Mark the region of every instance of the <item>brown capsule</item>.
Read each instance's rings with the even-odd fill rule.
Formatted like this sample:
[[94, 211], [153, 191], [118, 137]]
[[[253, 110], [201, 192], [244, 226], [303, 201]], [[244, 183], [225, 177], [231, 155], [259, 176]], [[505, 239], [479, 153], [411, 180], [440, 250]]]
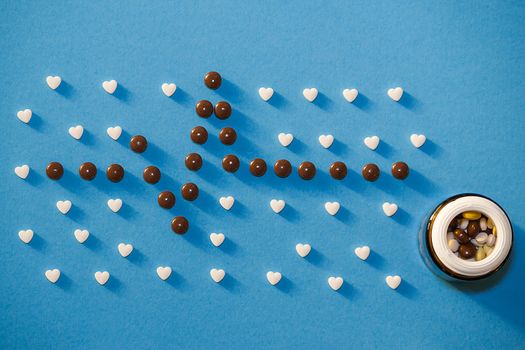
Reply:
[[174, 194], [170, 191], [164, 191], [159, 194], [157, 199], [159, 206], [163, 208], [168, 209], [172, 208], [175, 204], [176, 202], [176, 198]]
[[224, 170], [228, 172], [236, 172], [238, 169], [240, 165], [240, 161], [239, 160], [235, 155], [229, 154], [224, 157], [222, 161], [222, 165]]
[[64, 173], [64, 169], [60, 162], [52, 162], [47, 165], [46, 170], [46, 174], [50, 179], [54, 180], [58, 180], [62, 177]]
[[409, 175], [409, 168], [407, 164], [401, 161], [400, 161], [393, 163], [391, 170], [392, 175], [393, 175], [396, 179], [403, 180]]
[[453, 232], [454, 236], [458, 241], [459, 242], [463, 244], [467, 243], [470, 239], [467, 233], [466, 233], [462, 230], [458, 228], [456, 228]]
[[474, 221], [469, 221], [469, 223], [467, 226], [467, 232], [468, 236], [473, 237], [474, 237], [479, 233], [481, 229], [479, 220], [472, 220]]
[[314, 177], [316, 173], [316, 169], [314, 164], [308, 161], [305, 161], [300, 164], [298, 168], [298, 173], [301, 178], [306, 180], [310, 180]]
[[198, 102], [197, 101], [196, 107], [195, 107], [197, 115], [204, 118], [207, 118], [211, 116], [213, 112], [213, 106], [211, 102], [206, 100], [202, 100]]
[[130, 147], [134, 152], [139, 153], [143, 153], [147, 148], [148, 144], [147, 140], [144, 136], [140, 135], [136, 135], [131, 138], [130, 143]]
[[222, 120], [224, 120], [230, 117], [232, 112], [232, 110], [231, 106], [228, 102], [224, 101], [221, 101], [216, 103], [214, 110], [216, 117]]
[[266, 163], [263, 159], [259, 158], [256, 158], [250, 162], [250, 164], [249, 169], [253, 176], [259, 177], [263, 176], [266, 172], [267, 171], [267, 167]]
[[199, 189], [197, 185], [193, 183], [185, 183], [181, 188], [181, 194], [183, 198], [189, 201], [194, 201], [192, 200], [198, 199], [197, 198], [199, 194]]
[[196, 126], [191, 130], [190, 137], [193, 142], [199, 144], [205, 144], [208, 138], [208, 133], [206, 129], [204, 127], [200, 126]]
[[183, 234], [187, 232], [189, 227], [189, 223], [187, 219], [182, 216], [178, 216], [173, 219], [171, 223], [171, 227], [174, 232], [178, 234]]
[[197, 153], [191, 153], [187, 155], [185, 159], [185, 163], [186, 167], [190, 170], [195, 171], [199, 170], [202, 166], [203, 162], [202, 157]]
[[365, 165], [364, 165], [362, 169], [362, 175], [364, 179], [371, 182], [375, 181], [379, 178], [380, 174], [380, 170], [378, 166], [376, 164], [370, 163]]
[[468, 259], [473, 258], [475, 255], [477, 250], [475, 245], [473, 243], [469, 242], [467, 243], [461, 244], [459, 248], [459, 254], [461, 258]]
[[204, 78], [204, 82], [207, 87], [214, 90], [217, 89], [221, 86], [222, 80], [221, 76], [218, 72], [212, 71], [206, 74]]
[[147, 183], [154, 184], [158, 183], [160, 181], [161, 175], [160, 169], [154, 166], [149, 166], [144, 169], [143, 174], [143, 178]]
[[222, 143], [226, 145], [231, 145], [235, 143], [237, 136], [236, 132], [233, 128], [229, 127], [224, 127], [226, 128], [222, 128], [219, 134], [219, 138]]
[[287, 160], [281, 159], [283, 160], [278, 160], [274, 165], [274, 171], [277, 176], [283, 178], [285, 178], [289, 176], [292, 170], [292, 168], [291, 163]]
[[330, 171], [330, 175], [335, 179], [340, 180], [344, 179], [347, 175], [347, 168], [344, 162], [339, 161], [335, 161], [337, 162], [332, 163], [329, 170]]
[[116, 183], [121, 181], [125, 174], [124, 169], [121, 165], [117, 164], [112, 164], [107, 167], [106, 171], [106, 175], [109, 180]]
[[79, 168], [79, 174], [82, 179], [90, 181], [92, 180], [96, 177], [97, 173], [97, 169], [95, 165], [93, 163], [89, 162], [84, 162]]

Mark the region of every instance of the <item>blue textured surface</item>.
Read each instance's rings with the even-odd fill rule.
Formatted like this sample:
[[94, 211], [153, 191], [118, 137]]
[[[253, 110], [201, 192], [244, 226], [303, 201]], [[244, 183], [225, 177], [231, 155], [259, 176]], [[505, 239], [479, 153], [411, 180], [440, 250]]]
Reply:
[[[524, 137], [525, 9], [522, 2], [444, 1], [432, 4], [390, 2], [351, 4], [343, 0], [310, 2], [265, 1], [258, 4], [215, 2], [168, 2], [92, 1], [87, 3], [4, 1], [0, 4], [1, 66], [0, 110], [2, 115], [1, 190], [0, 348], [351, 348], [389, 347], [394, 348], [521, 348], [525, 340], [524, 263]], [[423, 264], [417, 252], [417, 232], [421, 219], [442, 199], [467, 190], [491, 196], [506, 209], [515, 227], [514, 255], [507, 269], [493, 281], [469, 286], [457, 286], [435, 278]], [[285, 157], [296, 167], [303, 159], [317, 163], [320, 172], [312, 182], [301, 181], [296, 174], [280, 180], [270, 171], [262, 179], [250, 176], [246, 163], [258, 155], [270, 163]], [[96, 163], [101, 171], [111, 162], [123, 163], [128, 174], [120, 184], [111, 184], [101, 174], [90, 184], [77, 177], [78, 165], [86, 160]], [[185, 181], [196, 181], [203, 194], [194, 204], [180, 199], [172, 210], [161, 210], [155, 203], [159, 189], [177, 190]], [[194, 103], [201, 98], [230, 100], [236, 111], [228, 121], [202, 120], [194, 114]], [[377, 162], [384, 172], [378, 183], [366, 183], [357, 175], [364, 162]], [[350, 175], [342, 182], [333, 181], [326, 172], [330, 163], [340, 158], [351, 167]], [[220, 158], [230, 152], [238, 154], [243, 164], [237, 175], [227, 174], [220, 169]], [[395, 181], [388, 172], [391, 163], [403, 159], [413, 168], [406, 182]], [[144, 155], [133, 154], [126, 145], [130, 135], [141, 133], [152, 143]], [[206, 163], [199, 173], [191, 173], [183, 167], [183, 157], [192, 150], [202, 154]], [[240, 139], [233, 147], [222, 146], [216, 137], [219, 129], [226, 124], [237, 129]], [[170, 219], [178, 213], [189, 217], [191, 231], [181, 238], [170, 231]], [[203, 87], [202, 74], [213, 69], [221, 72], [226, 81], [217, 92]], [[150, 163], [160, 167], [164, 175], [158, 186], [143, 183], [140, 171]], [[68, 172], [56, 183], [46, 179], [44, 168], [53, 159], [63, 163]], [[192, 145], [188, 135], [193, 125], [207, 126], [211, 137], [205, 146]], [[293, 250], [297, 242], [310, 242], [315, 251], [304, 261]], [[407, 92], [399, 104], [386, 97], [387, 88], [402, 85]], [[216, 200], [223, 195], [234, 195], [238, 201], [230, 213], [220, 208]], [[326, 278], [338, 274], [347, 281], [338, 294], [327, 287]], [[389, 290], [383, 280], [389, 274], [400, 274], [404, 281], [398, 291]], [[175, 274], [164, 283], [154, 273], [157, 265], [172, 265]], [[344, 101], [340, 91], [355, 86], [362, 93], [354, 105]], [[407, 139], [411, 133], [425, 133], [430, 140], [419, 151]], [[229, 274], [221, 284], [212, 283], [208, 273], [212, 267], [224, 268]], [[354, 257], [354, 247], [366, 244], [374, 251], [366, 263]], [[273, 214], [268, 205], [271, 198], [284, 198], [288, 205], [281, 215]], [[108, 211], [106, 200], [120, 196], [126, 204], [119, 215]], [[402, 209], [391, 219], [380, 210], [383, 201], [397, 202]], [[70, 198], [75, 206], [67, 217], [57, 212], [55, 201]], [[136, 250], [127, 260], [119, 256], [116, 246], [122, 241], [134, 244]], [[267, 270], [281, 271], [286, 277], [276, 288], [264, 279]], [[312, 105], [302, 97], [302, 88], [316, 86], [322, 93]], [[337, 200], [344, 206], [336, 217], [327, 216], [322, 203]], [[272, 86], [278, 93], [266, 104], [256, 94], [260, 86]], [[106, 127], [120, 124], [126, 132], [117, 143], [106, 135]], [[297, 138], [287, 150], [277, 143], [278, 132], [291, 132]], [[27, 163], [33, 168], [26, 182], [14, 176], [13, 167]], [[63, 271], [59, 283], [53, 285], [44, 278], [44, 270], [56, 267]], [[27, 246], [16, 237], [19, 229], [32, 228], [37, 237]], [[99, 84], [113, 78], [121, 84], [115, 96], [107, 95]], [[87, 131], [80, 142], [70, 138], [66, 129], [81, 123]], [[60, 75], [65, 81], [56, 92], [45, 86], [46, 75]], [[320, 147], [316, 137], [331, 132], [337, 140], [328, 151]], [[379, 135], [383, 141], [375, 153], [361, 143], [369, 135]], [[174, 81], [179, 87], [172, 99], [163, 95], [159, 86], [166, 81]], [[226, 233], [226, 243], [217, 250], [207, 237], [213, 231]], [[96, 270], [109, 270], [112, 278], [103, 288], [92, 278]], [[18, 121], [16, 111], [30, 107], [35, 113], [29, 126]], [[88, 229], [92, 235], [83, 246], [72, 237], [76, 228]]]

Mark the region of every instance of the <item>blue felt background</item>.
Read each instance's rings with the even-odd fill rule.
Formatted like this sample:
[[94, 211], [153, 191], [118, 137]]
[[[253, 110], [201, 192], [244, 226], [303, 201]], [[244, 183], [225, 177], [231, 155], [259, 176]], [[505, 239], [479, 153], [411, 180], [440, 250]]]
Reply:
[[[84, 2], [2, 1], [0, 11], [1, 211], [0, 260], [0, 348], [293, 348], [405, 347], [410, 348], [520, 348], [525, 340], [524, 224], [524, 145], [525, 7], [523, 2], [441, 1], [415, 2], [277, 1], [190, 1], [88, 1]], [[514, 255], [508, 268], [493, 281], [467, 287], [450, 284], [433, 276], [417, 254], [417, 230], [422, 219], [441, 199], [469, 190], [493, 197], [507, 210], [516, 230]], [[246, 163], [258, 155], [270, 163], [285, 157], [296, 167], [303, 159], [316, 162], [320, 174], [311, 182], [301, 181], [296, 174], [280, 180], [270, 171], [263, 179], [250, 176]], [[194, 204], [180, 199], [172, 210], [162, 210], [155, 203], [160, 189], [177, 189], [190, 179], [200, 186], [203, 194]], [[123, 164], [128, 174], [120, 184], [109, 183], [101, 173], [91, 184], [77, 177], [78, 165], [86, 160], [96, 163], [102, 171], [111, 161]], [[194, 103], [201, 98], [230, 100], [236, 111], [228, 121], [202, 120], [194, 114]], [[376, 161], [384, 172], [378, 183], [366, 183], [358, 174], [363, 163]], [[395, 181], [387, 171], [394, 160], [405, 160], [413, 169], [407, 182]], [[352, 168], [347, 179], [338, 183], [327, 175], [328, 165], [339, 158]], [[133, 154], [127, 146], [130, 134], [145, 134], [152, 144], [144, 155]], [[224, 173], [219, 160], [228, 152], [238, 153], [243, 165], [236, 175]], [[191, 231], [181, 238], [170, 231], [170, 219], [178, 213], [189, 217]], [[183, 157], [192, 150], [202, 154], [206, 163], [199, 173], [190, 173], [183, 165]], [[212, 92], [201, 83], [204, 72], [218, 69], [226, 80], [220, 89]], [[164, 173], [159, 185], [146, 185], [140, 177], [143, 167], [155, 163]], [[45, 178], [45, 165], [56, 159], [68, 169], [63, 179], [55, 183]], [[200, 123], [210, 130], [210, 140], [204, 147], [190, 143], [189, 130]], [[237, 128], [240, 138], [233, 147], [218, 143], [218, 129], [227, 125]], [[380, 209], [383, 201], [396, 201], [402, 209], [394, 218], [387, 218]], [[297, 256], [293, 247], [299, 242], [309, 242], [315, 250], [305, 261]], [[404, 282], [396, 292], [388, 289], [383, 280], [389, 273], [402, 275]], [[347, 282], [338, 294], [325, 284], [329, 275], [342, 275]], [[357, 259], [353, 252], [355, 246], [369, 244], [374, 252], [366, 263]], [[119, 256], [116, 246], [121, 241], [133, 243], [137, 249], [128, 260]], [[276, 289], [264, 279], [267, 270], [279, 270], [286, 276]], [[386, 97], [387, 88], [400, 85], [407, 91], [400, 104]], [[288, 204], [281, 216], [273, 214], [268, 205], [271, 198], [284, 198]], [[219, 207], [217, 197], [233, 194], [238, 201], [230, 213]], [[67, 217], [57, 213], [55, 201], [70, 198], [75, 206]], [[157, 265], [172, 265], [175, 274], [164, 283], [154, 273]], [[354, 86], [362, 93], [354, 105], [343, 100], [340, 91]], [[55, 266], [64, 272], [57, 286], [49, 283], [42, 273]], [[430, 141], [419, 151], [408, 140], [411, 133], [425, 133]], [[325, 214], [323, 202], [337, 200], [344, 207], [335, 218]], [[210, 268], [223, 267], [229, 275], [219, 286], [210, 280]], [[212, 231], [225, 233], [228, 241], [219, 249], [213, 247], [207, 237]], [[288, 150], [277, 143], [278, 132], [292, 132], [297, 138]], [[92, 273], [106, 269], [113, 275], [106, 288], [96, 284]], [[376, 134], [383, 140], [375, 153], [363, 146], [363, 137]], [[93, 236], [82, 246], [72, 237], [75, 228], [88, 228]], [[302, 97], [302, 88], [315, 86], [322, 92], [313, 105]], [[115, 78], [121, 86], [114, 97], [103, 92], [100, 83]], [[272, 86], [278, 93], [266, 104], [256, 94], [260, 86]], [[106, 127], [120, 124], [126, 132], [117, 143], [106, 135]], [[119, 196], [126, 204], [119, 215], [108, 211], [106, 201]], [[44, 77], [57, 74], [65, 80], [57, 92], [48, 89]], [[14, 175], [13, 167], [28, 163], [33, 171], [25, 182]], [[67, 128], [81, 123], [87, 131], [80, 142], [69, 137]], [[316, 137], [331, 132], [337, 140], [330, 150], [322, 149]], [[179, 87], [172, 99], [163, 95], [159, 86], [166, 81], [174, 81]], [[33, 228], [37, 237], [27, 246], [16, 235], [23, 228]], [[16, 112], [25, 107], [35, 111], [30, 125], [16, 119]]]

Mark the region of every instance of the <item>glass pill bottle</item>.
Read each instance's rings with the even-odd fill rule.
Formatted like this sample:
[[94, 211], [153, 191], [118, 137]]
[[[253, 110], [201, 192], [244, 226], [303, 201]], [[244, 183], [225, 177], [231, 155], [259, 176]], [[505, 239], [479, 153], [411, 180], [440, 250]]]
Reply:
[[500, 269], [509, 258], [513, 243], [513, 231], [510, 220], [503, 209], [495, 202], [489, 198], [476, 194], [462, 194], [448, 198], [437, 206], [423, 222], [419, 236], [419, 246], [421, 255], [426, 264], [434, 273], [443, 278], [454, 281], [464, 281], [484, 279]]

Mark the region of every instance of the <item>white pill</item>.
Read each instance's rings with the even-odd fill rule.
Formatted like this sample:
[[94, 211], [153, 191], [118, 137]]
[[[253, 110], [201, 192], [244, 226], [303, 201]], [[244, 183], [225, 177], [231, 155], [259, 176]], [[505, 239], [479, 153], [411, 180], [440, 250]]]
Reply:
[[475, 239], [478, 243], [482, 245], [486, 243], [488, 238], [488, 235], [484, 232], [480, 232], [475, 238]]
[[459, 242], [455, 239], [452, 239], [448, 240], [448, 247], [454, 252], [458, 251], [459, 247]]
[[482, 217], [480, 220], [480, 225], [481, 231], [486, 231], [487, 227], [487, 222], [485, 217]]
[[459, 228], [461, 228], [463, 230], [467, 228], [469, 221], [468, 219], [462, 219], [460, 223]]
[[453, 232], [448, 232], [447, 235], [447, 240], [455, 239]]
[[488, 245], [486, 246], [493, 247], [496, 241], [496, 237], [492, 234], [491, 234], [489, 235], [488, 235], [486, 243]]
[[482, 244], [480, 244], [480, 243], [475, 240], [477, 239], [471, 239], [470, 242], [474, 245], [478, 247], [482, 246]]

